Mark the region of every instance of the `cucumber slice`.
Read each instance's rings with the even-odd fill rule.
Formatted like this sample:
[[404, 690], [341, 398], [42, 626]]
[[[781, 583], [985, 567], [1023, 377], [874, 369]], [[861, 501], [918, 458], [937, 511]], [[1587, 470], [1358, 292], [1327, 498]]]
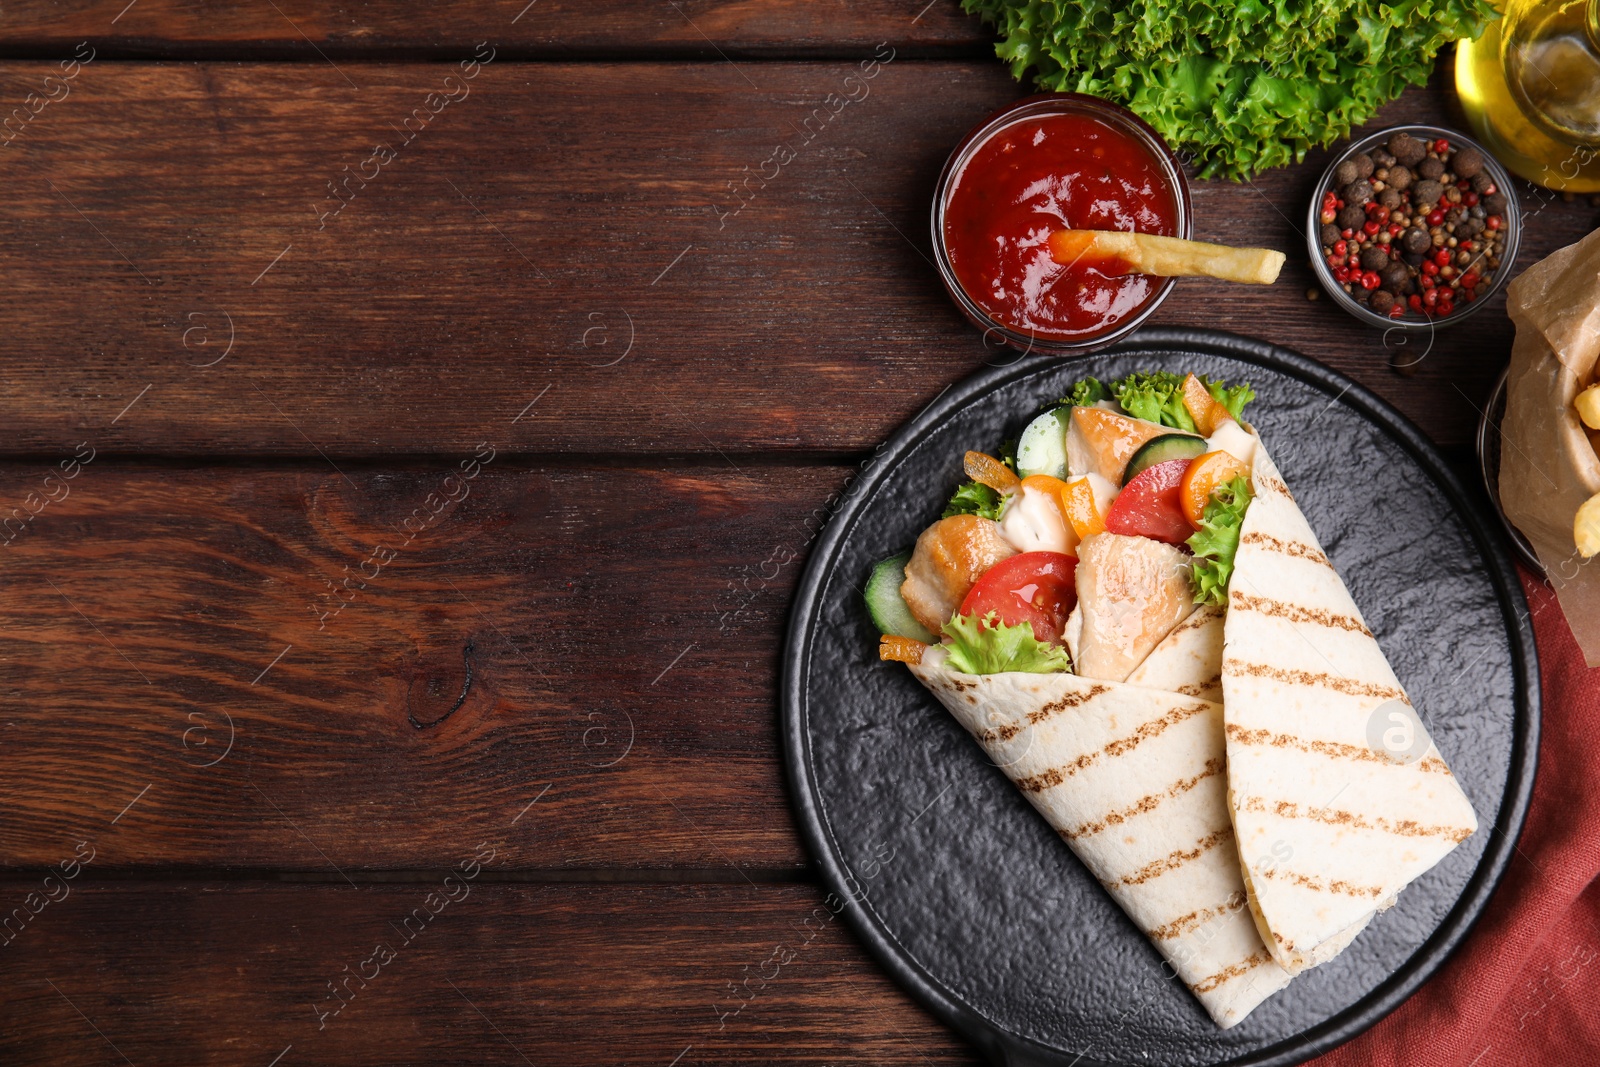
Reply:
[[1194, 460], [1207, 452], [1207, 442], [1202, 438], [1186, 434], [1175, 433], [1162, 435], [1152, 438], [1134, 452], [1126, 466], [1123, 478], [1124, 487], [1146, 469], [1159, 463], [1175, 459]]
[[1038, 416], [1027, 425], [1018, 442], [1016, 457], [1017, 472], [1019, 476], [1047, 475], [1065, 479], [1067, 467], [1067, 458], [1065, 437], [1071, 407], [1059, 407]]
[[931, 644], [937, 639], [914, 618], [900, 593], [900, 588], [905, 580], [905, 568], [911, 557], [911, 552], [904, 552], [881, 562], [875, 566], [865, 588], [865, 600], [872, 619], [882, 634], [908, 638]]

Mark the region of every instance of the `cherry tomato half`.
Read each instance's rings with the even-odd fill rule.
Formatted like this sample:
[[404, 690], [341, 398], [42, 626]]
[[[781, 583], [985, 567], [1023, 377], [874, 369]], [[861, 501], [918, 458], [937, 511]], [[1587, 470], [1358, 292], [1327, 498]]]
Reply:
[[1077, 558], [1056, 552], [1036, 551], [1011, 556], [994, 565], [979, 578], [960, 605], [959, 613], [983, 619], [991, 611], [996, 613], [1001, 623], [1010, 626], [1029, 622], [1038, 641], [1059, 643], [1067, 617], [1076, 604], [1075, 570]]
[[1181, 500], [1181, 484], [1191, 461], [1180, 458], [1157, 463], [1139, 474], [1124, 487], [1113, 503], [1106, 517], [1106, 528], [1110, 533], [1143, 536], [1174, 545], [1182, 545], [1194, 531], [1185, 515]]

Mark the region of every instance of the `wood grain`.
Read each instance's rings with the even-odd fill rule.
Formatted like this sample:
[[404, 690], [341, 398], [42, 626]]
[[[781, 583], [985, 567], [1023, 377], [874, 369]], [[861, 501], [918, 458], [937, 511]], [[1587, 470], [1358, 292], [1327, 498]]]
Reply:
[[[978, 118], [1021, 92], [999, 64], [894, 60], [863, 81], [856, 63], [532, 64], [492, 61], [407, 143], [397, 129], [453, 69], [437, 64], [120, 64], [100, 59], [82, 68], [70, 96], [45, 108], [11, 144], [10, 210], [0, 222], [0, 273], [12, 295], [0, 317], [8, 338], [7, 386], [0, 403], [11, 454], [50, 455], [88, 437], [105, 453], [351, 457], [448, 451], [491, 434], [508, 451], [575, 454], [855, 453], [874, 446], [952, 381], [1001, 359], [955, 311], [928, 260], [927, 209], [936, 173], [950, 147]], [[1312, 302], [1299, 222], [1324, 154], [1246, 185], [1195, 183], [1198, 237], [1283, 248], [1292, 254], [1281, 283], [1268, 289], [1182, 283], [1153, 321], [1226, 327], [1299, 349], [1378, 389], [1446, 447], [1469, 442], [1481, 400], [1506, 358], [1512, 330], [1497, 306], [1436, 340], [1413, 378], [1394, 375], [1384, 339], [1323, 300]], [[1596, 209], [1555, 201], [1529, 220], [1522, 265], [1587, 231]], [[1407, 93], [1381, 120], [1448, 119], [1443, 90]], [[0, 63], [0, 99], [23, 99], [53, 66]], [[763, 189], [755, 178], [740, 201], [731, 186], [760, 171], [782, 141], [799, 152]], [[341, 213], [327, 186], [365, 168], [376, 178], [350, 181]], [[371, 154], [381, 139], [398, 153], [381, 167]]]
[[[1024, 91], [991, 56], [991, 34], [950, 0], [711, 0], [322, 5], [184, 0], [7, 3], [0, 84], [8, 210], [0, 216], [6, 368], [0, 395], [0, 752], [0, 1061], [47, 1063], [964, 1063], [973, 1053], [895, 988], [850, 936], [808, 871], [780, 770], [774, 690], [786, 610], [809, 544], [856, 460], [956, 379], [1011, 356], [986, 349], [948, 300], [929, 261], [928, 198], [947, 151], [974, 122]], [[1512, 336], [1499, 307], [1434, 341], [1413, 377], [1394, 375], [1385, 343], [1324, 301], [1308, 302], [1301, 219], [1325, 153], [1247, 184], [1194, 183], [1198, 237], [1288, 250], [1284, 282], [1266, 291], [1184, 283], [1154, 321], [1227, 328], [1298, 348], [1373, 387], [1459, 456]], [[1596, 224], [1590, 204], [1530, 202], [1523, 267]], [[1385, 109], [1379, 121], [1459, 121], [1439, 81]], [[90, 49], [64, 95], [27, 121], [25, 101], [82, 41]], [[399, 951], [341, 1009], [329, 986], [360, 970], [379, 942]], [[46, 871], [93, 852], [70, 880]], [[484, 870], [446, 884], [482, 848]], [[780, 143], [796, 157], [770, 173]]]
[[[0, 867], [39, 869], [57, 860], [62, 841], [98, 836], [102, 867], [249, 867], [324, 872], [427, 868], [451, 861], [465, 837], [496, 839], [529, 804], [540, 829], [520, 844], [514, 862], [525, 869], [649, 868], [801, 870], [807, 859], [792, 827], [776, 739], [777, 650], [806, 547], [848, 470], [830, 466], [610, 468], [532, 467], [495, 455], [467, 480], [457, 461], [400, 468], [130, 466], [97, 456], [68, 479], [41, 466], [0, 470], [0, 574], [0, 668], [6, 772], [0, 779]], [[465, 444], [460, 463], [488, 453]]]
[[[95, 884], [97, 860], [51, 888], [60, 901], [46, 903], [0, 953], [0, 1054], [7, 1062], [61, 1065], [121, 1063], [336, 1064], [703, 1064], [977, 1064], [972, 1052], [893, 985], [863, 953], [821, 892], [808, 886], [532, 886], [488, 883], [498, 858], [475, 880], [453, 880], [443, 903], [445, 869], [430, 883], [403, 886], [243, 885], [237, 883]], [[8, 911], [42, 888], [30, 882], [0, 884]], [[382, 943], [394, 956], [379, 968], [374, 950]], [[538, 834], [533, 828], [501, 853], [511, 853]], [[463, 840], [460, 859], [470, 860], [475, 841]]]
[[847, 55], [868, 50], [882, 40], [920, 54], [990, 54], [991, 32], [978, 19], [962, 14], [956, 0], [592, 0], [503, 0], [496, 3], [448, 1], [420, 5], [391, 0], [339, 6], [288, 0], [267, 4], [241, 4], [215, 0], [118, 0], [68, 4], [53, 0], [25, 0], [5, 6], [3, 56], [53, 54], [89, 38], [112, 56], [298, 59], [309, 64], [343, 58], [436, 56], [491, 40], [515, 56], [565, 57], [593, 54], [614, 58], [640, 54], [717, 60], [724, 55]]

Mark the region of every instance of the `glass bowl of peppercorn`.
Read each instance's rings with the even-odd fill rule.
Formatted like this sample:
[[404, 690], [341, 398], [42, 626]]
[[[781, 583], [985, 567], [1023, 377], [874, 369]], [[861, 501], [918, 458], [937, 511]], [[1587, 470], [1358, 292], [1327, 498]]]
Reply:
[[1308, 217], [1308, 244], [1315, 273], [1334, 301], [1357, 318], [1377, 327], [1429, 330], [1462, 320], [1486, 304], [1508, 282], [1520, 239], [1518, 204], [1509, 174], [1480, 145], [1457, 131], [1435, 126], [1411, 125], [1388, 128], [1352, 143], [1333, 160], [1318, 182]]

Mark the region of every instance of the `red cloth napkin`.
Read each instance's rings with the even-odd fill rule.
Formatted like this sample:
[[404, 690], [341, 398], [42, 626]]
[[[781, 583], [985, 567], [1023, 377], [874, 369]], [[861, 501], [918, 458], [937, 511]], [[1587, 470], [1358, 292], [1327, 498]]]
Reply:
[[1445, 966], [1402, 1006], [1371, 1030], [1312, 1063], [1319, 1067], [1502, 1067], [1600, 1063], [1600, 842], [1600, 668], [1588, 670], [1551, 588], [1525, 571], [1521, 574], [1530, 607], [1541, 665], [1543, 710], [1539, 766], [1531, 806], [1516, 854], [1483, 916]]

